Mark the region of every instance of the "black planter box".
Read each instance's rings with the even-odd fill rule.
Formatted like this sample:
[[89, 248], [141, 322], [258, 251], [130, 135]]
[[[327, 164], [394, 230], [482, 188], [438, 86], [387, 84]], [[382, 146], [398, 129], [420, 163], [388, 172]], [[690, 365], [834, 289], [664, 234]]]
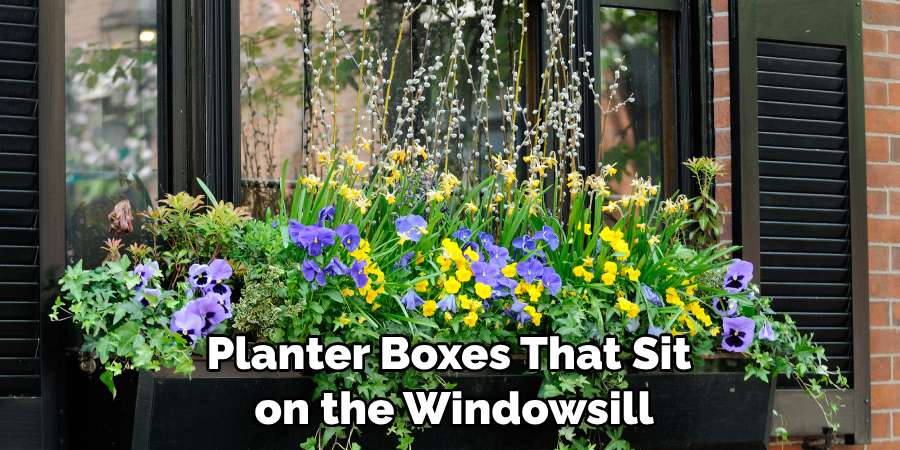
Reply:
[[[132, 450], [182, 448], [205, 449], [270, 449], [295, 448], [315, 434], [322, 419], [321, 409], [310, 401], [308, 426], [275, 425], [265, 426], [258, 424], [254, 416], [255, 407], [261, 399], [310, 399], [316, 386], [310, 377], [297, 373], [239, 372], [227, 364], [219, 372], [207, 372], [204, 361], [197, 360], [192, 379], [168, 371], [140, 372]], [[627, 427], [623, 435], [635, 449], [764, 449], [768, 447], [775, 385], [755, 379], [744, 381], [743, 360], [723, 359], [708, 363], [695, 373], [650, 373], [625, 375], [631, 389], [649, 389], [651, 393], [650, 409], [656, 425], [648, 427]], [[447, 423], [414, 434], [413, 448], [459, 450], [547, 450], [556, 448], [558, 427], [551, 422], [541, 426], [451, 426], [448, 410], [443, 417]], [[484, 371], [480, 373], [456, 373], [443, 376], [445, 380], [456, 384], [467, 399], [478, 398], [493, 401], [507, 398], [510, 390], [519, 390], [520, 403], [536, 398], [541, 382], [538, 376]], [[387, 427], [364, 426], [353, 440], [366, 449], [396, 449], [398, 442], [396, 435], [387, 435]]]

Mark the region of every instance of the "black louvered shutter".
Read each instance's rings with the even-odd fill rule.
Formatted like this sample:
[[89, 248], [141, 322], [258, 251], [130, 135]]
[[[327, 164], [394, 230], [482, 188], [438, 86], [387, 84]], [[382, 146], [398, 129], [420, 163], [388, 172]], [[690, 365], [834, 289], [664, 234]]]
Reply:
[[[759, 185], [761, 294], [773, 299], [772, 308], [790, 315], [803, 333], [813, 334], [816, 341], [824, 347], [830, 364], [849, 376], [852, 371], [849, 212], [846, 87], [846, 68], [844, 50], [817, 46], [759, 42], [757, 48], [758, 119], [759, 133]], [[780, 386], [795, 386], [780, 380]]]
[[[741, 258], [755, 263], [762, 296], [771, 298], [774, 311], [790, 315], [802, 333], [812, 334], [815, 342], [824, 347], [830, 370], [838, 369], [849, 379], [849, 390], [829, 393], [840, 398], [843, 406], [832, 419], [850, 444], [871, 442], [871, 397], [869, 339], [868, 243], [867, 233], [865, 121], [861, 4], [844, 0], [732, 0], [730, 4], [731, 36], [731, 94], [732, 157], [735, 243], [741, 245]], [[796, 436], [819, 435], [827, 424], [817, 403], [807, 398], [796, 383], [779, 376], [774, 408], [782, 415], [789, 433]]]
[[39, 340], [37, 200], [37, 9], [34, 0], [0, 0], [0, 396], [30, 397], [39, 395]]

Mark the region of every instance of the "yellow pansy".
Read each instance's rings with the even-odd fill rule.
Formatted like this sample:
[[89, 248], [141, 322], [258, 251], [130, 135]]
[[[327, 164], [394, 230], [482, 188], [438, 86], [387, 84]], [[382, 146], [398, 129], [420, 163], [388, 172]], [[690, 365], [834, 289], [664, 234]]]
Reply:
[[339, 321], [345, 325], [349, 324], [350, 320], [344, 317], [340, 317], [339, 320]]
[[444, 320], [447, 321], [448, 321], [452, 320], [452, 316], [453, 317], [449, 312], [445, 312], [444, 316]]
[[536, 312], [535, 308], [534, 307], [529, 305], [522, 309], [526, 312], [532, 317], [532, 323], [537, 326], [539, 326], [543, 314], [541, 313]]
[[469, 299], [467, 295], [463, 294], [458, 297], [458, 299], [460, 303], [461, 309], [465, 310], [469, 310], [473, 308], [472, 307], [473, 302]]
[[631, 267], [626, 268], [626, 273], [628, 277], [631, 281], [637, 282], [639, 281], [639, 277], [641, 273], [640, 270], [634, 269]]
[[601, 277], [602, 281], [607, 285], [612, 285], [615, 281], [616, 277], [616, 273], [612, 273], [606, 272]]
[[594, 277], [594, 273], [592, 272], [586, 271], [584, 275], [584, 278], [585, 282], [591, 282]]
[[344, 288], [341, 292], [341, 295], [344, 297], [350, 297], [354, 295], [353, 290], [352, 290], [348, 288]]
[[485, 284], [481, 283], [476, 283], [475, 288], [476, 294], [481, 298], [485, 299], [491, 296], [491, 291], [492, 291], [491, 287]]
[[513, 262], [504, 267], [502, 270], [503, 275], [507, 277], [514, 277], [516, 274], [516, 269], [517, 263]]
[[456, 278], [461, 282], [467, 282], [472, 278], [473, 274], [470, 269], [464, 268], [459, 268], [456, 272]]
[[376, 303], [372, 306], [371, 311], [375, 311], [382, 306], [378, 303]]
[[461, 283], [458, 282], [455, 277], [450, 277], [444, 285], [445, 290], [449, 293], [454, 294], [458, 293], [461, 287]]
[[437, 308], [436, 303], [434, 300], [429, 300], [424, 303], [423, 308], [423, 316], [428, 317], [433, 316]]
[[615, 273], [618, 271], [618, 267], [616, 263], [611, 261], [608, 261], [604, 263], [604, 272], [609, 273]]
[[367, 319], [366, 317], [361, 316], [359, 317], [358, 318], [358, 322], [359, 324], [363, 324]]
[[469, 249], [468, 247], [464, 253], [464, 255], [471, 261], [477, 261], [480, 259], [480, 255], [477, 252], [473, 251], [471, 247]]
[[604, 228], [600, 233], [600, 237], [603, 241], [610, 242], [615, 239], [616, 235], [613, 231], [608, 228], [610, 227], [604, 227]]
[[584, 266], [576, 266], [573, 270], [573, 274], [577, 277], [583, 277], [586, 271]]
[[709, 330], [710, 334], [714, 337], [718, 335], [720, 330], [718, 326], [714, 328]]
[[429, 284], [428, 280], [424, 280], [420, 282], [415, 284], [415, 290], [418, 292], [425, 292], [428, 288]]
[[369, 290], [366, 294], [366, 302], [371, 305], [378, 294], [376, 290]]
[[478, 316], [475, 312], [470, 312], [464, 319], [464, 323], [470, 327], [470, 328], [475, 326], [476, 322], [477, 322]]

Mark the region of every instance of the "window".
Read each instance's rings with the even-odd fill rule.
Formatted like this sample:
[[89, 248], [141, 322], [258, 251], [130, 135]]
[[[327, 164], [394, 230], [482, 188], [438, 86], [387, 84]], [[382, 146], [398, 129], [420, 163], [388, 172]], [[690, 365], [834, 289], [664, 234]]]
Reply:
[[[490, 172], [490, 156], [511, 149], [525, 155], [525, 132], [542, 98], [553, 88], [541, 82], [550, 39], [543, 28], [550, 6], [534, 1], [496, 1], [492, 10], [485, 10], [478, 1], [425, 2], [379, 1], [362, 10], [365, 2], [343, 3], [335, 28], [341, 35], [330, 39], [330, 11], [302, 1], [289, 13], [283, 4], [256, 0], [241, 0], [240, 40], [241, 90], [241, 173], [242, 201], [259, 218], [267, 208], [275, 208], [283, 162], [290, 157], [286, 175], [289, 182], [308, 167], [315, 173], [319, 153], [329, 148], [354, 147], [360, 137], [375, 141], [359, 157], [371, 167], [373, 154], [384, 152], [403, 140], [417, 141], [436, 157], [444, 158], [446, 167], [465, 182], [481, 179]], [[690, 12], [682, 2], [658, 1], [577, 2], [579, 15], [573, 19], [575, 45], [592, 53], [587, 63], [602, 107], [593, 104], [594, 94], [584, 82], [581, 87], [583, 137], [577, 163], [593, 174], [599, 164], [618, 164], [614, 191], [626, 192], [634, 176], [652, 176], [669, 195], [689, 181], [677, 167], [692, 152], [689, 116], [695, 100], [685, 96], [692, 82], [687, 64]], [[491, 60], [485, 81], [477, 74], [483, 20], [493, 20], [498, 61]], [[424, 77], [415, 71], [426, 69], [432, 82], [405, 96], [403, 90]], [[447, 113], [453, 102], [462, 106], [458, 122], [448, 134]], [[624, 102], [633, 91], [633, 101], [616, 113], [605, 114], [608, 102]], [[464, 51], [453, 60], [455, 45], [453, 34], [458, 27]], [[457, 92], [450, 98], [440, 82], [457, 82]], [[518, 94], [500, 98], [498, 92], [513, 93], [515, 80], [520, 82]], [[572, 11], [561, 7], [562, 23], [567, 24]], [[393, 74], [389, 100], [383, 81]], [[303, 54], [303, 36], [308, 36], [310, 53]], [[383, 124], [377, 111], [387, 101]], [[480, 134], [477, 146], [471, 146], [474, 129]], [[607, 89], [616, 84], [615, 94], [609, 99]], [[621, 57], [627, 70], [617, 71]], [[487, 95], [477, 94], [486, 85]]]
[[[156, 2], [137, 0], [102, 2], [91, 0], [74, 0], [67, 3], [66, 24], [66, 182], [67, 200], [66, 223], [68, 264], [74, 264], [83, 259], [86, 267], [95, 267], [102, 263], [105, 253], [99, 246], [109, 236], [107, 216], [119, 201], [129, 200], [135, 213], [155, 204], [158, 194], [157, 44]], [[139, 241], [141, 232], [122, 235], [123, 246]], [[140, 230], [141, 220], [135, 215], [134, 230]]]

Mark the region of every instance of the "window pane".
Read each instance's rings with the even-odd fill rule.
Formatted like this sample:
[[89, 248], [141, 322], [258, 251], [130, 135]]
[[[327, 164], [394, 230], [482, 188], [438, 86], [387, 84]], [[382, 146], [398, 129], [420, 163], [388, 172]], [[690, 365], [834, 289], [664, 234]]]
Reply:
[[[616, 164], [618, 171], [609, 184], [614, 197], [630, 192], [630, 181], [640, 176], [651, 176], [655, 184], [663, 185], [664, 160], [667, 156], [665, 150], [671, 151], [671, 146], [664, 142], [663, 133], [664, 115], [671, 115], [673, 110], [664, 106], [662, 55], [660, 51], [660, 13], [614, 8], [599, 8], [595, 21], [599, 26], [595, 28], [595, 49], [593, 53], [595, 76], [598, 85], [603, 88], [603, 110], [607, 109], [607, 100], [613, 107], [633, 94], [634, 101], [605, 116], [598, 109], [596, 126], [603, 134], [599, 147], [598, 161], [604, 164]], [[623, 59], [624, 69], [616, 73], [619, 66], [616, 59]], [[617, 88], [607, 92], [617, 82]], [[610, 102], [609, 92], [614, 92]]]
[[[286, 179], [293, 180], [305, 165], [322, 176], [316, 155], [333, 148], [354, 147], [354, 136], [375, 141], [358, 155], [361, 160], [371, 164], [372, 156], [400, 144], [417, 142], [433, 157], [442, 159], [447, 168], [469, 184], [489, 173], [488, 156], [509, 147], [501, 130], [504, 118], [497, 98], [500, 80], [510, 84], [519, 57], [521, 1], [498, 2], [493, 11], [482, 11], [482, 2], [413, 2], [416, 11], [405, 10], [405, 0], [372, 1], [364, 18], [360, 11], [365, 5], [364, 0], [344, 0], [338, 26], [344, 35], [325, 43], [330, 19], [313, 4], [305, 15], [301, 3], [290, 2], [297, 11], [298, 24], [285, 9], [283, 1], [241, 0], [242, 178], [243, 202], [260, 218], [268, 207], [275, 209], [278, 194], [277, 183], [285, 158], [290, 158]], [[450, 75], [455, 45], [453, 18], [457, 12], [464, 21], [460, 37], [466, 49], [465, 56], [476, 69], [480, 60], [482, 20], [486, 14], [495, 15], [494, 24], [497, 30], [495, 42], [500, 56], [487, 76], [486, 106], [477, 111], [479, 94], [468, 85], [470, 73], [478, 86], [482, 84], [479, 73], [466, 69], [461, 56], [457, 55], [457, 104], [466, 105], [460, 114], [464, 119], [451, 134], [447, 132], [450, 101], [440, 83]], [[309, 20], [309, 67], [295, 29], [302, 29], [304, 20]], [[473, 146], [472, 125], [486, 115], [488, 132]], [[372, 105], [383, 111], [385, 106], [378, 100], [386, 100], [388, 114], [383, 124], [378, 123]], [[389, 100], [381, 80], [389, 78], [393, 74]], [[363, 50], [359, 43], [364, 34], [371, 46]], [[420, 84], [408, 84], [409, 79], [431, 80]], [[512, 138], [511, 126], [505, 126], [507, 140]], [[306, 130], [312, 116], [313, 130]], [[361, 111], [357, 122], [355, 110]]]
[[[100, 248], [105, 239], [114, 236], [108, 230], [107, 216], [119, 201], [128, 199], [136, 213], [157, 201], [157, 123], [156, 0], [68, 0], [66, 4], [66, 130], [67, 238], [69, 263], [84, 259], [85, 268], [101, 264], [106, 253]], [[135, 215], [134, 232], [120, 237], [124, 246], [140, 240], [140, 217]]]

